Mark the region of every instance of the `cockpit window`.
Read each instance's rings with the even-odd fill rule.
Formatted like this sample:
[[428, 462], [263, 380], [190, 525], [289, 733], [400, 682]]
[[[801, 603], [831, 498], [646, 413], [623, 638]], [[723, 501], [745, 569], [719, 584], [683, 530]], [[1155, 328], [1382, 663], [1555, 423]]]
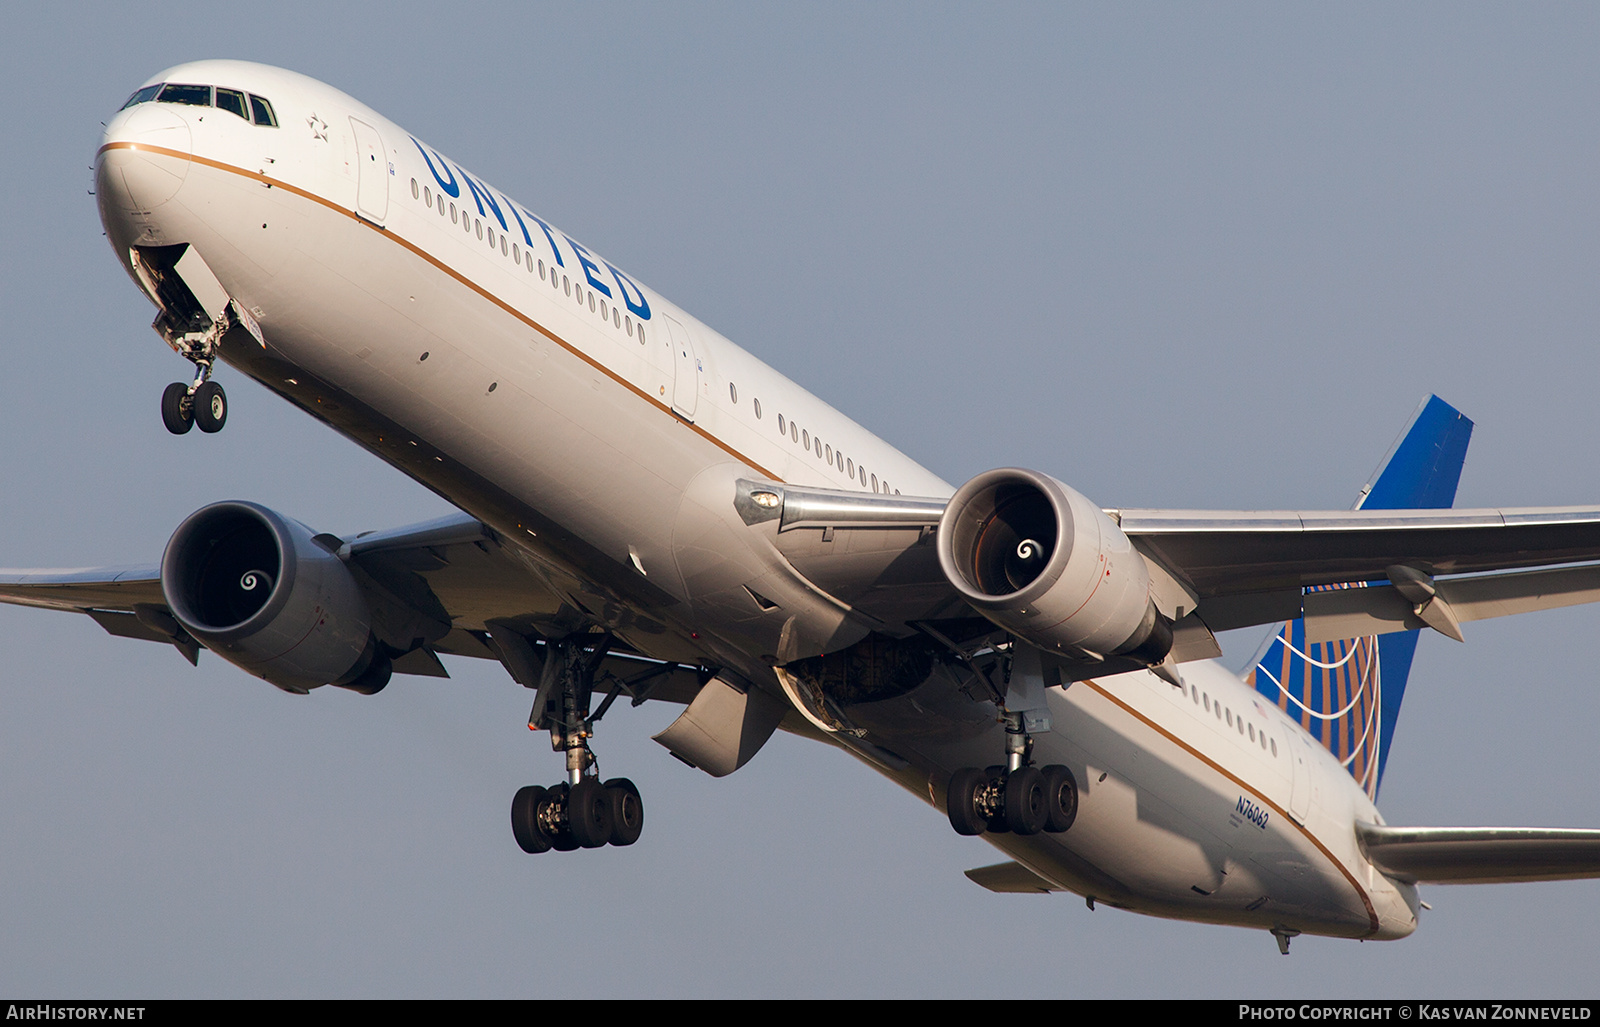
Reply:
[[233, 113], [243, 119], [249, 120], [245, 105], [245, 95], [242, 91], [220, 87], [215, 89], [215, 104], [217, 108]]
[[163, 87], [163, 83], [146, 86], [135, 92], [120, 109], [126, 109], [135, 105], [153, 100]]
[[195, 85], [168, 83], [163, 88], [158, 98], [160, 102], [183, 104], [197, 106], [212, 106], [212, 87], [208, 85]]
[[124, 110], [137, 104], [155, 101], [207, 107], [213, 106], [231, 113], [258, 126], [279, 127], [272, 106], [265, 98], [236, 89], [203, 85], [168, 83], [160, 83], [144, 87], [134, 93], [120, 109]]
[[271, 104], [266, 99], [251, 93], [249, 98], [255, 124], [270, 127], [278, 127]]

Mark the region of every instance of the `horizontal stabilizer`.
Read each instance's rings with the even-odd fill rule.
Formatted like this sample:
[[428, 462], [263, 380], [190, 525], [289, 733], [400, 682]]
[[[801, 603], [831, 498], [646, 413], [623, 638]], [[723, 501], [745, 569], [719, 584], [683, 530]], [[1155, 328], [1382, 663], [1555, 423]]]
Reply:
[[998, 893], [1015, 893], [1040, 894], [1060, 890], [1014, 860], [1003, 863], [972, 869], [965, 872], [965, 876], [988, 890]]
[[1422, 883], [1457, 884], [1526, 882], [1600, 878], [1600, 829], [1393, 827], [1357, 824], [1357, 834], [1365, 854], [1374, 865], [1391, 877]]

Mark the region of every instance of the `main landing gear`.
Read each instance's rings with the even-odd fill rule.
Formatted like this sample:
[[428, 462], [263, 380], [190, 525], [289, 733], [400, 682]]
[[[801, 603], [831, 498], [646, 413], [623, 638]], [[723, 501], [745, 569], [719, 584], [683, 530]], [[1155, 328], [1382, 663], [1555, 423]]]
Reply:
[[177, 435], [185, 434], [195, 425], [203, 432], [212, 434], [221, 430], [227, 419], [227, 398], [221, 385], [210, 380], [211, 360], [205, 359], [196, 362], [196, 377], [192, 384], [176, 382], [167, 386], [162, 395], [161, 408], [163, 422], [168, 431]]
[[1059, 764], [1038, 768], [1031, 764], [1032, 738], [1024, 729], [1020, 713], [1007, 712], [1007, 765], [983, 768], [967, 767], [957, 770], [951, 777], [947, 792], [947, 811], [951, 824], [959, 834], [973, 836], [986, 832], [1031, 835], [1041, 832], [1058, 833], [1069, 830], [1077, 814], [1078, 785], [1070, 769]]
[[597, 671], [611, 644], [610, 635], [595, 641], [592, 635], [577, 636], [594, 644], [589, 649], [573, 640], [547, 643], [529, 728], [550, 730], [553, 749], [566, 752], [567, 780], [548, 788], [532, 785], [521, 788], [513, 798], [511, 809], [512, 831], [520, 847], [527, 853], [632, 845], [641, 835], [645, 812], [639, 790], [626, 777], [600, 781], [595, 757], [588, 743], [594, 724], [626, 686], [618, 682], [593, 716], [588, 712]]

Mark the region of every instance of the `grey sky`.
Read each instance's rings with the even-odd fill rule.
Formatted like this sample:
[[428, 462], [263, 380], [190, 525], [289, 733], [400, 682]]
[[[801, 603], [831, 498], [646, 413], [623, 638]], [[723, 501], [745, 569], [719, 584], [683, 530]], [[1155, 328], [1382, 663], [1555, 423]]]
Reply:
[[[234, 16], [213, 5], [56, 5], [9, 11], [0, 47], [4, 131], [0, 381], [0, 564], [51, 566], [152, 561], [185, 514], [216, 498], [253, 498], [329, 532], [391, 526], [443, 513], [441, 502], [231, 372], [221, 373], [235, 404], [223, 435], [170, 438], [158, 423], [159, 389], [186, 371], [147, 326], [152, 312], [107, 251], [88, 189], [100, 124], [147, 75], [184, 60], [224, 55], [275, 63], [325, 80], [374, 105], [954, 482], [1006, 463], [1052, 472], [1107, 506], [1345, 507], [1423, 394], [1436, 390], [1478, 422], [1460, 505], [1600, 502], [1597, 329], [1600, 325], [1600, 14], [1588, 5], [537, 5], [281, 3]], [[516, 786], [555, 779], [560, 761], [524, 729], [529, 697], [496, 666], [455, 660], [450, 682], [401, 678], [380, 696], [287, 696], [207, 655], [196, 671], [163, 646], [111, 639], [85, 618], [0, 609], [0, 994], [157, 996], [940, 996], [1593, 994], [1600, 883], [1436, 889], [1415, 937], [1382, 945], [1301, 938], [1283, 960], [1265, 933], [1160, 922], [1057, 897], [990, 896], [960, 876], [1000, 855], [840, 753], [784, 737], [722, 782], [684, 768], [648, 739], [675, 711], [617, 709], [596, 739], [604, 772], [638, 781], [649, 810], [644, 839], [631, 849], [526, 858], [512, 842], [506, 809]], [[1421, 644], [1380, 803], [1391, 823], [1600, 826], [1596, 608], [1470, 625], [1465, 647], [1431, 636]]]

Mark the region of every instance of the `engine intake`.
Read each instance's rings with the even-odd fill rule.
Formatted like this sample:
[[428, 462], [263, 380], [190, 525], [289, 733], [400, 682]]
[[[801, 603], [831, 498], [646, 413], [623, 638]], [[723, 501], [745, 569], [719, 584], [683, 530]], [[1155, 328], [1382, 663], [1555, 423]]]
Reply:
[[1080, 659], [1102, 660], [1119, 656], [1144, 665], [1160, 664], [1172, 647], [1171, 623], [1156, 610], [1150, 596], [1151, 577], [1144, 559], [1117, 525], [1088, 499], [1054, 478], [1024, 469], [1006, 468], [982, 473], [961, 487], [947, 505], [939, 527], [937, 549], [941, 567], [952, 585], [981, 615], [1033, 645]]
[[175, 619], [194, 637], [230, 662], [286, 690], [303, 693], [326, 683], [371, 694], [386, 685], [391, 663], [373, 636], [369, 609], [359, 585], [341, 560], [318, 543], [310, 529], [260, 505], [244, 502], [223, 502], [204, 507], [185, 520], [171, 538], [162, 559], [162, 591]]

